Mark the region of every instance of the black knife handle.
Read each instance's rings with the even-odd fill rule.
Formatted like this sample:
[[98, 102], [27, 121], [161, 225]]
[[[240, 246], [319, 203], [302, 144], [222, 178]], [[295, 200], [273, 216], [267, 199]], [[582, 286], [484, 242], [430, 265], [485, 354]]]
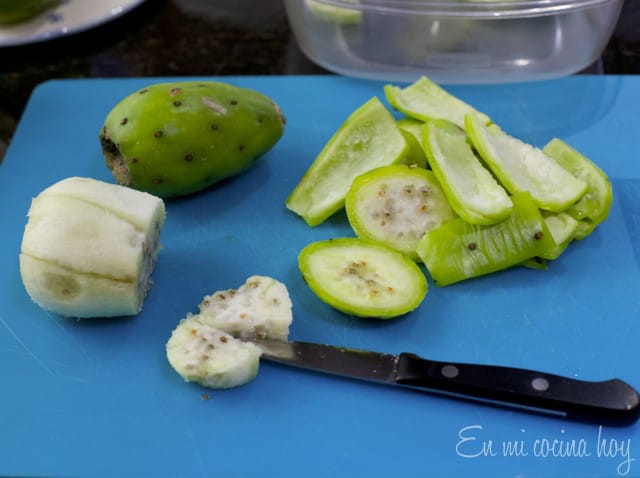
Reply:
[[522, 369], [497, 366], [440, 362], [425, 359], [410, 353], [399, 354], [396, 383], [411, 387], [449, 393], [466, 398], [477, 399], [503, 405], [517, 406], [539, 411], [564, 415], [568, 418], [612, 424], [623, 424], [632, 423], [638, 419], [640, 414], [640, 397], [637, 391], [625, 382], [615, 379], [599, 382], [588, 382], [551, 374]]

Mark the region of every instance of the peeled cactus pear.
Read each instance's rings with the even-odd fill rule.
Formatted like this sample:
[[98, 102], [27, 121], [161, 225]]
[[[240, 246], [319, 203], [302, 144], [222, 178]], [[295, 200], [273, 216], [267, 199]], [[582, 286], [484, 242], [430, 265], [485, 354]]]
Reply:
[[139, 312], [151, 284], [150, 279], [160, 246], [159, 237], [165, 218], [165, 208], [162, 199], [146, 193], [92, 179], [72, 177], [59, 182], [42, 191], [32, 202], [28, 213], [29, 219], [24, 231], [20, 256], [20, 271], [23, 283], [31, 299], [45, 309], [66, 316], [81, 318], [133, 315]]
[[243, 172], [274, 146], [283, 134], [285, 119], [278, 106], [268, 97], [256, 91], [220, 82], [202, 81], [187, 81], [183, 82], [160, 83], [145, 87], [121, 100], [109, 113], [99, 135], [107, 164], [119, 184], [135, 188], [164, 198], [189, 194], [204, 189], [221, 180]]

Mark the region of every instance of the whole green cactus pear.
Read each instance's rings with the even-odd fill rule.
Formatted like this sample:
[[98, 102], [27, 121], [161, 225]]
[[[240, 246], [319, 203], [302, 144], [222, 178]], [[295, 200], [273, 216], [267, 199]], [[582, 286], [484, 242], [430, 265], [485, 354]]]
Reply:
[[277, 105], [268, 97], [256, 91], [220, 82], [202, 81], [159, 83], [146, 87], [124, 98], [109, 113], [99, 135], [106, 161], [118, 183], [164, 197], [186, 195], [203, 189], [221, 180], [242, 172], [254, 164], [255, 160], [273, 147], [283, 134], [285, 119]]

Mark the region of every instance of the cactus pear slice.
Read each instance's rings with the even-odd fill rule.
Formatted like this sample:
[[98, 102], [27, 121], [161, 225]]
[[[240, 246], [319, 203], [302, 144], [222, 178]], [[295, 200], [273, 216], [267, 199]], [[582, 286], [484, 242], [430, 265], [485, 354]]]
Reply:
[[248, 278], [241, 287], [217, 292], [206, 296], [199, 307], [201, 313], [194, 315], [190, 314], [178, 324], [166, 345], [167, 358], [174, 369], [188, 381], [194, 381], [211, 388], [228, 388], [243, 385], [256, 377], [259, 367], [260, 349], [252, 343], [242, 341], [243, 339], [268, 338], [287, 340], [292, 319], [292, 305], [285, 285], [270, 277], [254, 275]]
[[426, 278], [416, 263], [406, 255], [378, 242], [359, 238], [338, 238], [313, 243], [306, 246], [299, 255], [299, 267], [306, 283], [323, 302], [344, 313], [360, 317], [387, 319], [405, 314], [415, 309], [423, 300], [427, 292]]
[[164, 197], [186, 195], [203, 189], [221, 180], [243, 172], [274, 146], [283, 134], [285, 119], [277, 105], [268, 97], [256, 91], [220, 82], [202, 81], [185, 81], [153, 84], [126, 97], [111, 110], [99, 135], [106, 161], [118, 183]]
[[198, 320], [210, 326], [218, 328], [240, 338], [270, 338], [284, 340], [288, 339], [289, 327], [292, 321], [292, 304], [286, 288], [283, 284], [272, 278], [264, 276], [251, 276], [240, 288], [223, 291], [219, 291], [205, 297], [199, 308]]
[[164, 204], [160, 198], [139, 191], [86, 178], [69, 178], [53, 185], [42, 192], [33, 200], [23, 237], [20, 256], [20, 270], [22, 279], [29, 296], [43, 308], [63, 315], [81, 318], [132, 315], [139, 312], [150, 286], [150, 278], [160, 246], [159, 237], [165, 218]]
[[345, 199], [346, 209], [349, 222], [358, 236], [381, 242], [408, 255], [415, 260], [419, 260], [416, 250], [418, 240], [427, 232], [456, 217], [437, 179], [433, 172], [422, 168], [403, 165], [393, 165], [375, 169], [362, 175], [355, 179]]
[[187, 381], [196, 382], [211, 388], [222, 389], [240, 386], [254, 379], [258, 373], [261, 351], [259, 347], [249, 342], [243, 342], [220, 330], [199, 322], [193, 317], [189, 317], [182, 320], [174, 330], [166, 345], [167, 358], [172, 367]]

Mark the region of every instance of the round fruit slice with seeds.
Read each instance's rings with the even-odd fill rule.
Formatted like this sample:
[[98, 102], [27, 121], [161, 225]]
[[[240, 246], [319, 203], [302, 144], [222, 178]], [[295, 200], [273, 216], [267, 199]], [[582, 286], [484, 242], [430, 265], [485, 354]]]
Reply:
[[408, 255], [418, 262], [419, 257], [416, 251], [417, 243], [425, 233], [456, 217], [440, 185], [433, 172], [421, 168], [402, 165], [395, 165], [375, 169], [356, 178], [347, 194], [345, 201], [347, 216], [352, 227], [359, 237], [378, 241]]
[[202, 323], [195, 317], [187, 317], [181, 321], [172, 334], [166, 345], [167, 357], [171, 365], [186, 381], [195, 382], [214, 389], [229, 388], [240, 386], [254, 379], [258, 373], [261, 350], [251, 342], [244, 342], [220, 330]]
[[399, 316], [414, 310], [423, 300], [427, 291], [426, 278], [418, 266], [406, 255], [378, 242], [357, 238], [341, 238], [316, 242], [304, 247], [299, 256], [299, 267], [306, 282], [314, 293], [323, 301], [337, 310], [354, 316], [386, 319]]

